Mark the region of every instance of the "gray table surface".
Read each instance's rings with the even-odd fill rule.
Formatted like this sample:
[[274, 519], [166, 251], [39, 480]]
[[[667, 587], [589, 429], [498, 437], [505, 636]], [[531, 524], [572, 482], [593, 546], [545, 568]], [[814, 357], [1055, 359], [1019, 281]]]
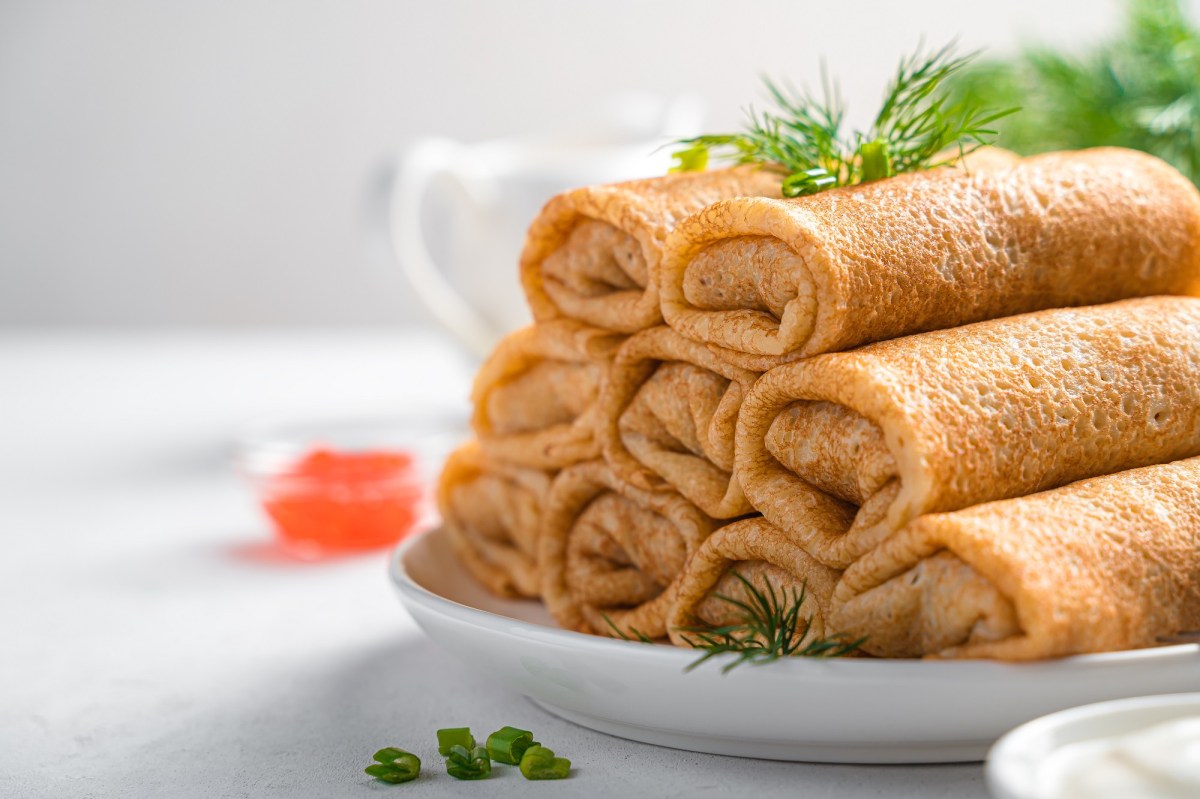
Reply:
[[[452, 796], [661, 796], [795, 795], [812, 799], [986, 797], [980, 765], [868, 767], [796, 764], [695, 754], [616, 739], [558, 720], [460, 664], [428, 640], [400, 607], [386, 582], [384, 554], [306, 564], [279, 557], [245, 487], [231, 467], [229, 441], [238, 425], [260, 414], [324, 415], [437, 405], [464, 409], [471, 366], [440, 338], [423, 333], [65, 334], [7, 333], [0, 337], [0, 532], [5, 538], [0, 567], [0, 797], [257, 797]], [[485, 730], [508, 724], [530, 727], [576, 765], [567, 782], [528, 783], [512, 769], [498, 769], [487, 783], [459, 783], [444, 774], [432, 741], [435, 728], [460, 722]], [[425, 759], [424, 774], [417, 783], [392, 787], [373, 782], [360, 770], [383, 744], [411, 748]]]

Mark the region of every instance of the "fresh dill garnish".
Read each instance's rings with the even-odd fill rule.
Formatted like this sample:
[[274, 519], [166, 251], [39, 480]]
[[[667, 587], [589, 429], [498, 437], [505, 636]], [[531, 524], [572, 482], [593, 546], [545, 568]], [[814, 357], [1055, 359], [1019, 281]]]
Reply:
[[1178, 0], [1127, 0], [1124, 26], [1117, 36], [1074, 55], [1039, 46], [1029, 46], [1014, 59], [979, 61], [953, 77], [949, 84], [960, 101], [991, 104], [1020, 102], [1024, 112], [1007, 124], [995, 142], [1025, 154], [1054, 150], [1102, 146], [1122, 146], [1149, 152], [1169, 162], [1200, 185], [1200, 32]]
[[922, 50], [902, 60], [869, 130], [844, 133], [845, 109], [838, 87], [823, 73], [821, 96], [763, 79], [775, 110], [759, 112], [750, 109], [745, 129], [738, 133], [699, 136], [677, 142], [681, 147], [671, 156], [678, 162], [673, 172], [705, 169], [711, 157], [740, 164], [754, 164], [782, 175], [782, 193], [788, 197], [804, 196], [830, 188], [867, 182], [895, 175], [949, 164], [982, 145], [998, 132], [988, 125], [1018, 109], [986, 111], [971, 102], [952, 102], [946, 90], [946, 80], [962, 70], [977, 54], [956, 55], [952, 44], [926, 55]]
[[622, 640], [653, 644], [654, 640], [636, 628], [630, 626], [629, 631], [632, 636], [619, 628], [608, 614], [602, 613], [601, 616], [617, 637], [621, 638]]
[[798, 592], [785, 589], [778, 593], [768, 581], [762, 591], [736, 570], [733, 574], [746, 590], [749, 599], [744, 601], [726, 595], [714, 594], [716, 598], [738, 609], [743, 617], [739, 623], [715, 627], [693, 626], [680, 630], [690, 636], [683, 639], [691, 646], [704, 652], [700, 657], [685, 668], [685, 672], [693, 670], [712, 658], [727, 654], [736, 654], [735, 658], [721, 668], [723, 674], [742, 664], [762, 664], [788, 657], [805, 657], [828, 658], [845, 656], [857, 650], [866, 639], [851, 640], [839, 634], [821, 638], [811, 636], [812, 616], [804, 617], [800, 613], [807, 598], [807, 584], [803, 584]]

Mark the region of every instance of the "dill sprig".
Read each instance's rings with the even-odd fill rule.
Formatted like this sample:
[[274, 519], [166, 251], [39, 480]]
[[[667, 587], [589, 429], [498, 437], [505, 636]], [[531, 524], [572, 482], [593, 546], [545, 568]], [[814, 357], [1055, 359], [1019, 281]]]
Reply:
[[692, 647], [703, 650], [703, 654], [684, 669], [689, 672], [718, 655], [733, 654], [737, 656], [721, 668], [723, 674], [742, 664], [764, 664], [788, 657], [811, 657], [822, 658], [841, 657], [856, 651], [866, 639], [851, 640], [840, 634], [822, 638], [811, 636], [812, 616], [802, 617], [802, 608], [807, 598], [807, 586], [804, 582], [799, 590], [777, 592], [768, 581], [762, 591], [736, 570], [734, 574], [749, 595], [747, 601], [720, 594], [713, 594], [716, 598], [737, 608], [741, 614], [741, 620], [735, 624], [713, 627], [694, 626], [680, 630], [690, 636], [683, 639]]
[[1045, 151], [1111, 145], [1143, 150], [1169, 162], [1200, 185], [1200, 31], [1179, 0], [1126, 0], [1125, 24], [1117, 35], [1074, 55], [1042, 46], [1027, 46], [1015, 59], [979, 61], [950, 80], [951, 90], [960, 101], [990, 104], [1020, 102], [1024, 111], [1000, 133], [996, 143], [1026, 154]]
[[655, 641], [646, 634], [631, 626], [628, 633], [622, 630], [611, 618], [607, 613], [601, 613], [602, 618], [611, 629], [616, 637], [628, 641], [653, 644]]
[[792, 197], [812, 194], [830, 188], [867, 182], [899, 174], [946, 165], [986, 143], [997, 131], [988, 126], [1017, 109], [985, 111], [974, 104], [950, 101], [945, 82], [974, 59], [976, 54], [956, 55], [952, 44], [929, 54], [919, 51], [903, 60], [888, 87], [881, 107], [868, 131], [844, 132], [845, 107], [836, 84], [823, 71], [821, 96], [763, 79], [775, 110], [769, 111], [749, 110], [746, 128], [740, 133], [706, 135], [678, 141], [682, 148], [673, 153], [677, 171], [704, 170], [711, 157], [740, 164], [754, 164], [781, 174], [783, 196]]

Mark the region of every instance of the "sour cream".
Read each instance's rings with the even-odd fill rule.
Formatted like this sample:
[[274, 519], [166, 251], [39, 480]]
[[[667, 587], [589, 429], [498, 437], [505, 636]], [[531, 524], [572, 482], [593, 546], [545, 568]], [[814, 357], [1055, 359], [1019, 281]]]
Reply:
[[1197, 799], [1200, 795], [1200, 715], [1184, 717], [1117, 736], [1099, 738], [1066, 745], [1049, 754], [1042, 762], [1037, 772], [1038, 796], [1048, 799]]

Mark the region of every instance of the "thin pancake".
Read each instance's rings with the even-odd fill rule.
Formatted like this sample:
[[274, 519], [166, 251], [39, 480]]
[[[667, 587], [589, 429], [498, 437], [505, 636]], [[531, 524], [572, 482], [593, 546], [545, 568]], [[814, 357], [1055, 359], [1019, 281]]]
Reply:
[[867, 637], [866, 650], [890, 657], [931, 656], [1022, 660], [1153, 646], [1157, 637], [1200, 627], [1200, 457], [1081, 481], [1052, 491], [919, 518], [853, 565], [835, 591], [834, 621], [842, 630]]
[[537, 567], [537, 546], [543, 505], [550, 486], [551, 475], [543, 471], [520, 467], [487, 457], [474, 442], [470, 442], [450, 455], [439, 478], [437, 500], [444, 527], [457, 554], [475, 578], [492, 592], [502, 596], [538, 597], [540, 591], [540, 579]]
[[743, 198], [716, 203], [680, 225], [668, 242], [662, 265], [661, 302], [667, 323], [689, 337], [718, 347], [724, 357], [746, 368], [763, 370], [787, 361], [905, 335], [1046, 308], [1090, 305], [1139, 296], [1195, 293], [1200, 286], [1200, 192], [1165, 161], [1118, 147], [1036, 156], [1010, 167], [919, 172], [791, 200]]
[[[736, 471], [748, 499], [766, 518], [800, 538], [815, 558], [843, 569], [893, 531], [920, 515], [1036, 492], [1084, 478], [1200, 454], [1200, 298], [1153, 297], [1087, 308], [1044, 311], [878, 343], [850, 352], [824, 355], [776, 368], [759, 379], [745, 401], [738, 421]], [[853, 521], [840, 529], [828, 518], [817, 525], [811, 522], [812, 507], [846, 508]]]
[[752, 511], [732, 473], [735, 425], [742, 399], [757, 375], [722, 362], [703, 346], [690, 341], [663, 325], [634, 335], [619, 348], [601, 393], [598, 433], [606, 461], [621, 479], [647, 490], [675, 489], [712, 518], [734, 518]]
[[481, 367], [475, 378], [472, 394], [474, 409], [472, 426], [484, 451], [499, 459], [534, 468], [555, 469], [598, 456], [599, 446], [594, 434], [597, 400], [606, 363], [624, 337], [568, 320], [561, 320], [520, 329], [506, 337]]
[[775, 596], [783, 606], [802, 599], [801, 618], [807, 622], [811, 638], [825, 638], [831, 598], [840, 573], [819, 563], [782, 530], [758, 516], [727, 525], [710, 535], [690, 559], [679, 581], [675, 602], [671, 609], [668, 631], [672, 642], [679, 646], [690, 646], [695, 639], [693, 630], [743, 623], [746, 613], [722, 597], [744, 602], [749, 598], [744, 579], [766, 596]]
[[520, 262], [522, 284], [536, 321], [567, 317], [610, 330], [631, 333], [661, 323], [657, 276], [664, 239], [680, 220], [719, 200], [742, 196], [779, 196], [780, 176], [750, 167], [679, 173], [654, 178], [581, 188], [553, 197], [531, 224]]
[[619, 481], [602, 461], [591, 461], [568, 468], [556, 477], [547, 501], [540, 534], [538, 560], [543, 598], [550, 613], [564, 628], [599, 634], [657, 638], [666, 637], [666, 616], [673, 600], [675, 582], [687, 559], [713, 529], [713, 522], [688, 501], [673, 492], [646, 492]]

